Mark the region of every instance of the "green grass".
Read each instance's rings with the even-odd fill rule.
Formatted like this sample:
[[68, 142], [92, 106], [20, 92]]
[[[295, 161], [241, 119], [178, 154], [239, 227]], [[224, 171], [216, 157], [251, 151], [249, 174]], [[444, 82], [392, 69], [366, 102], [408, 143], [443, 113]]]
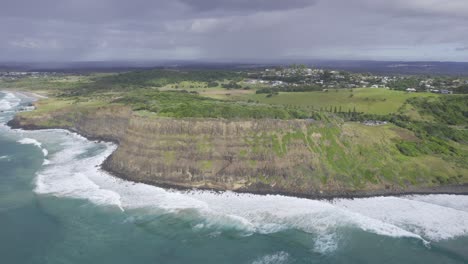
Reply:
[[[310, 125], [306, 128], [246, 135], [244, 139], [249, 149], [242, 150], [243, 155], [276, 155], [279, 160], [286, 160], [291, 157], [290, 152], [301, 152], [303, 156], [313, 157], [303, 161], [304, 168], [297, 167], [295, 173], [297, 180], [302, 179], [304, 184], [310, 184], [315, 179], [320, 179], [321, 184], [327, 184], [331, 186], [335, 184], [344, 184], [353, 188], [360, 189], [370, 185], [379, 185], [388, 184], [397, 186], [416, 185], [429, 186], [450, 183], [466, 182], [468, 169], [459, 163], [452, 157], [447, 159], [443, 156], [433, 154], [429, 155], [421, 154], [412, 156], [403, 154], [397, 147], [397, 143], [404, 139], [416, 138], [412, 132], [391, 124], [375, 127], [350, 122], [341, 125], [328, 123], [323, 125], [316, 123]], [[283, 181], [282, 177], [278, 176], [273, 179], [264, 179], [270, 182]]]
[[422, 97], [439, 96], [431, 93], [408, 93], [401, 91], [396, 91], [384, 89], [360, 88], [351, 90], [347, 89], [340, 89], [336, 91], [332, 89], [327, 92], [282, 92], [277, 95], [268, 98], [265, 94], [258, 94], [246, 95], [242, 98], [246, 100], [250, 99], [262, 103], [312, 107], [316, 109], [328, 109], [337, 107], [338, 111], [340, 107], [344, 113], [355, 108], [357, 112], [362, 112], [372, 114], [379, 114], [383, 115], [397, 112], [407, 99], [415, 97]]
[[155, 90], [139, 90], [134, 92], [130, 92], [113, 102], [120, 103], [131, 106], [133, 110], [138, 111], [143, 115], [148, 115], [148, 112], [156, 113], [158, 116], [165, 117], [186, 118], [184, 117], [205, 118], [226, 118], [255, 119], [262, 118], [289, 119], [302, 118], [306, 117], [305, 113], [298, 110], [284, 107], [261, 104], [218, 100], [188, 93], [171, 91], [162, 92]]

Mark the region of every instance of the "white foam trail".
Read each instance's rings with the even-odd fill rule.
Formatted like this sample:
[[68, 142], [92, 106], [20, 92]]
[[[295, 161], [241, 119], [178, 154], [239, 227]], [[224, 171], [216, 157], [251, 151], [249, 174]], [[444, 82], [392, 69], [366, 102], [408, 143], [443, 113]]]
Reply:
[[40, 148], [42, 148], [42, 144], [38, 141], [36, 139], [28, 138], [24, 138], [17, 141], [17, 142], [21, 144], [29, 144], [34, 145]]
[[10, 157], [6, 155], [4, 156], [0, 156], [0, 160], [7, 159]]
[[5, 93], [4, 97], [0, 99], [0, 111], [4, 111], [9, 110], [17, 106], [18, 106], [21, 101], [21, 100], [12, 93], [7, 93], [9, 92]]
[[374, 198], [347, 200], [336, 200], [335, 205], [341, 208], [345, 208], [349, 210], [399, 227], [402, 229], [418, 234], [427, 239], [435, 241], [466, 235], [468, 234], [468, 213], [466, 212], [434, 204], [401, 198], [393, 197], [376, 197]]
[[280, 264], [287, 263], [290, 257], [288, 253], [283, 251], [281, 251], [273, 254], [264, 256], [252, 262], [252, 264]]
[[30, 144], [36, 146], [41, 149], [42, 152], [44, 157], [47, 157], [48, 155], [48, 150], [42, 147], [42, 143], [36, 140], [37, 139], [28, 138], [24, 138], [17, 141], [17, 142], [21, 144]]
[[317, 238], [314, 242], [314, 250], [315, 252], [326, 253], [334, 252], [338, 247], [338, 243], [336, 242], [340, 239], [338, 238], [337, 237], [337, 233], [329, 233], [331, 234], [322, 235]]
[[[77, 157], [93, 146], [93, 142], [85, 142], [85, 139], [76, 135], [74, 136], [84, 143], [82, 146], [73, 142], [61, 142], [63, 150], [53, 155], [51, 159], [46, 161], [49, 165], [38, 174], [35, 191], [38, 193], [77, 198], [83, 199], [87, 199], [97, 204], [106, 204], [114, 205], [121, 208], [120, 198], [118, 194], [110, 190], [102, 188], [93, 181], [94, 174], [98, 174], [103, 173], [95, 167], [100, 165], [104, 160], [116, 147], [110, 146], [105, 151], [96, 156], [84, 158]], [[62, 140], [68, 136], [62, 131], [61, 134]], [[53, 133], [58, 133], [54, 131], [47, 131]]]
[[438, 205], [455, 209], [460, 210], [466, 212], [468, 212], [468, 196], [454, 195], [415, 195], [411, 196], [408, 196], [404, 198]]

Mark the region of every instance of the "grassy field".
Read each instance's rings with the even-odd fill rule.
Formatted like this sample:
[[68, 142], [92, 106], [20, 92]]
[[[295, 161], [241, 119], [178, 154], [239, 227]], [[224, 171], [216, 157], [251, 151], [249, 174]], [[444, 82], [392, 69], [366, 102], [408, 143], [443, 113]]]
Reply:
[[261, 103], [300, 106], [310, 106], [318, 110], [322, 108], [327, 109], [334, 107], [340, 108], [344, 111], [352, 110], [355, 108], [357, 112], [362, 112], [372, 114], [386, 114], [395, 113], [404, 103], [408, 99], [414, 97], [422, 97], [439, 96], [431, 93], [409, 93], [384, 89], [360, 88], [351, 90], [347, 89], [333, 90], [326, 92], [297, 92], [281, 93], [268, 98], [266, 94], [250, 94], [243, 97], [244, 100], [249, 100], [258, 101]]

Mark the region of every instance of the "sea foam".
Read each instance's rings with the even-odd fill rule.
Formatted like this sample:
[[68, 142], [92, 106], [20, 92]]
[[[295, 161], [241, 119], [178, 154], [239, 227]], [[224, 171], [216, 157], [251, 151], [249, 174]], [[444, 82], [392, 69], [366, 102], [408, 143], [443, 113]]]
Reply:
[[[47, 157], [48, 155], [48, 151], [47, 149], [42, 147], [42, 143], [36, 140], [37, 139], [28, 138], [24, 138], [17, 141], [17, 142], [21, 144], [30, 144], [35, 146], [41, 149], [42, 152], [44, 157]], [[47, 160], [46, 159], [44, 164], [48, 164], [50, 162]]]
[[270, 255], [266, 255], [257, 259], [258, 260], [253, 261], [252, 264], [277, 264], [288, 263], [288, 261], [290, 258], [289, 254], [287, 252], [281, 251]]
[[17, 97], [12, 93], [7, 93], [9, 92], [3, 94], [5, 95], [0, 99], [0, 111], [3, 111], [10, 110], [15, 107], [19, 105], [21, 101], [21, 99]]
[[447, 195], [443, 194], [445, 195], [414, 195], [405, 197], [405, 198], [426, 203], [439, 205], [445, 207], [451, 208], [459, 210], [466, 212], [468, 212], [468, 196], [464, 195]]
[[[376, 197], [374, 198], [347, 200], [337, 200], [334, 204], [338, 207], [346, 209], [399, 227], [402, 229], [410, 231], [430, 240], [441, 240], [468, 234], [468, 214], [467, 212], [436, 204], [403, 198], [391, 197]], [[458, 198], [465, 199], [467, 197], [460, 197], [452, 197], [454, 203]], [[432, 196], [432, 201], [433, 199], [438, 196]]]

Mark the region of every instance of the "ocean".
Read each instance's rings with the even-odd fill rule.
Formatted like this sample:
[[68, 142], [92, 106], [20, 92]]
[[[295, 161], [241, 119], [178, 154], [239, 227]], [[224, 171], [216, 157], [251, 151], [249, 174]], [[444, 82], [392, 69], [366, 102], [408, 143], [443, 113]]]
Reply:
[[99, 166], [116, 148], [115, 144], [90, 141], [76, 134], [63, 130], [24, 131], [11, 129], [4, 124], [20, 109], [30, 102], [31, 98], [7, 92], [1, 92], [0, 100], [0, 263], [16, 264], [25, 263], [227, 263], [468, 263], [468, 196], [442, 195], [420, 195], [397, 197], [381, 197], [357, 199], [312, 200], [274, 195], [265, 196], [246, 194], [169, 190], [119, 179], [101, 170]]

